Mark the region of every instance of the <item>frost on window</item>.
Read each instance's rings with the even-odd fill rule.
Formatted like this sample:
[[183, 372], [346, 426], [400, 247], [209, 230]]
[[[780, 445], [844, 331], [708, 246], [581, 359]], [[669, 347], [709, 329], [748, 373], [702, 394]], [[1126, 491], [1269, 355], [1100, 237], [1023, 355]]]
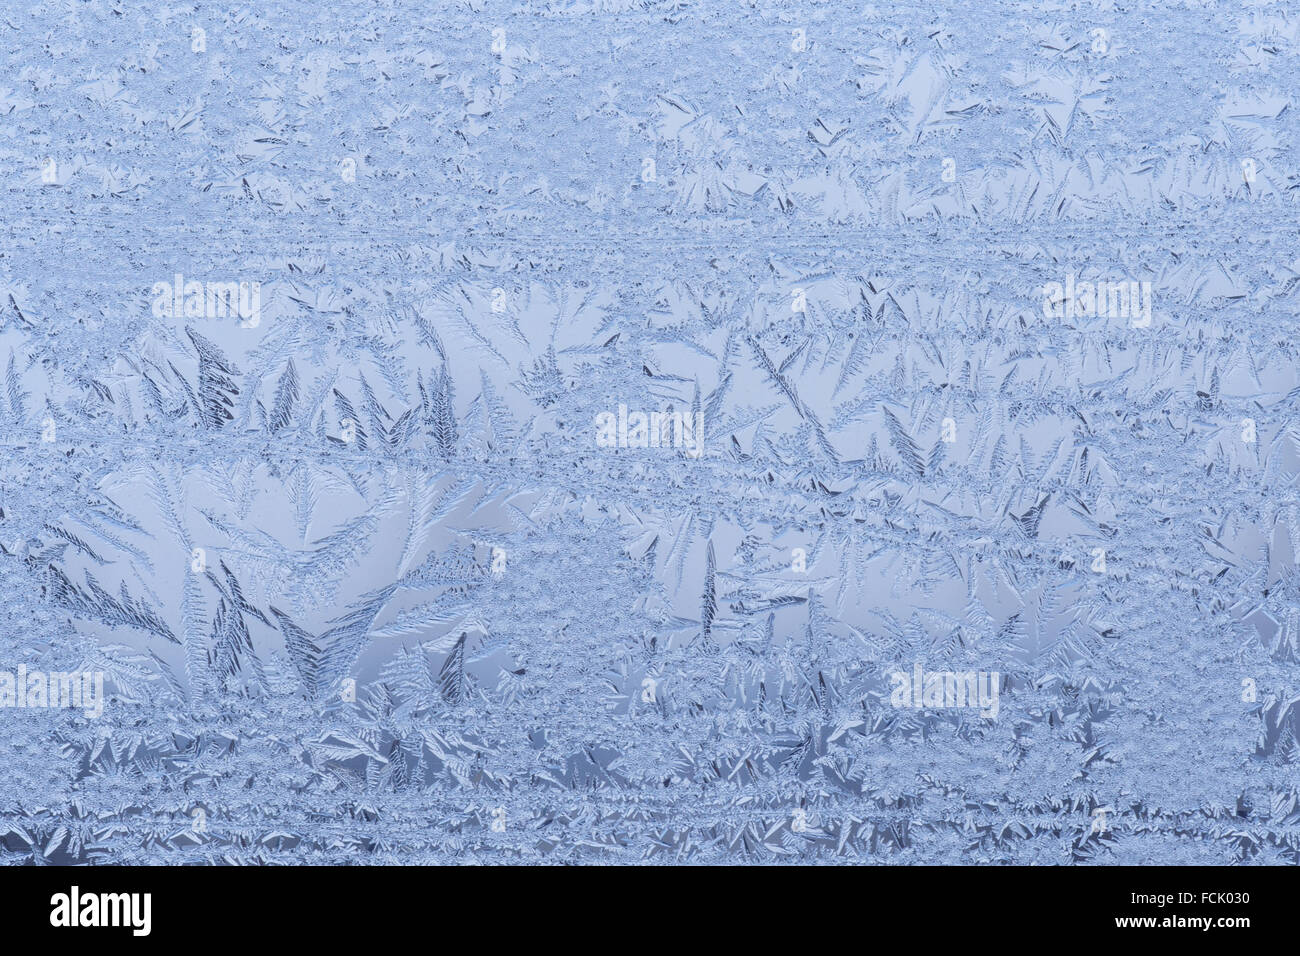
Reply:
[[10, 744], [0, 818], [3, 862], [1297, 863], [1300, 811], [1300, 416], [1295, 17], [1210, 4], [1193, 36], [1175, 11], [813, 5], [614, 3], [388, 9], [190, 7], [153, 17], [99, 3], [59, 4], [5, 24], [0, 295], [0, 724]]

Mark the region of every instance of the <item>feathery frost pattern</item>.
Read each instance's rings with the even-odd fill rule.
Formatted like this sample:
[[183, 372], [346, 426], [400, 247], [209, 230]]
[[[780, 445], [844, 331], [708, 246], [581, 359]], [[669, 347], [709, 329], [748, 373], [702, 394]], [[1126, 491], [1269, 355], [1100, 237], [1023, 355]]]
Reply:
[[[0, 259], [0, 723], [10, 743], [0, 853], [8, 863], [1300, 863], [1300, 252], [1294, 229], [1300, 195], [1300, 20], [1282, 4], [1119, 7], [887, 3], [879, 5], [637, 2], [192, 6], [183, 11], [61, 0], [3, 22], [3, 255]], [[102, 698], [69, 697], [54, 674], [100, 674]]]

